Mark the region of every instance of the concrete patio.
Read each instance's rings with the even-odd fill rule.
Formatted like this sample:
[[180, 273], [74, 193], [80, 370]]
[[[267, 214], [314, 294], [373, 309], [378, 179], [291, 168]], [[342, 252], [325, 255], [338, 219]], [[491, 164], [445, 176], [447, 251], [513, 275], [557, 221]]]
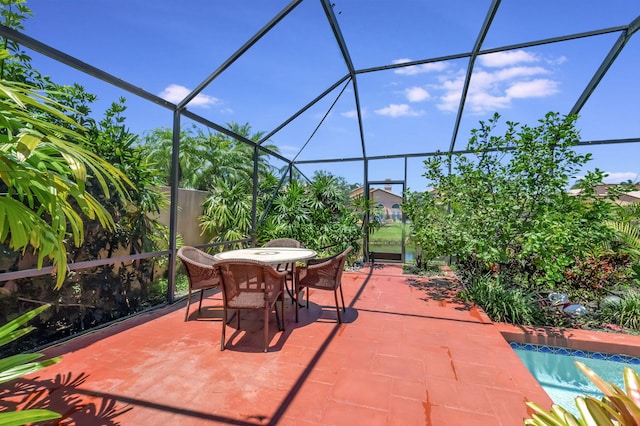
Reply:
[[185, 301], [144, 314], [46, 350], [47, 356], [62, 355], [62, 362], [27, 378], [3, 385], [3, 405], [18, 407], [46, 407], [65, 414], [64, 424], [91, 425], [200, 425], [221, 424], [244, 425], [264, 424], [277, 425], [519, 425], [527, 415], [527, 400], [550, 408], [550, 399], [483, 312], [454, 300], [459, 285], [451, 278], [421, 278], [402, 274], [399, 264], [344, 273], [343, 282], [347, 307], [344, 324], [337, 325], [332, 292], [312, 292], [310, 309], [301, 308], [300, 322], [294, 323], [294, 305], [286, 302], [286, 332], [278, 332], [273, 314], [270, 327], [272, 338], [268, 353], [262, 352], [262, 319], [249, 313], [242, 313], [241, 331], [236, 330], [234, 319], [227, 330], [227, 350], [220, 352], [221, 321], [220, 294], [207, 294], [201, 315], [197, 316], [197, 301], [192, 307], [189, 321], [184, 321]]

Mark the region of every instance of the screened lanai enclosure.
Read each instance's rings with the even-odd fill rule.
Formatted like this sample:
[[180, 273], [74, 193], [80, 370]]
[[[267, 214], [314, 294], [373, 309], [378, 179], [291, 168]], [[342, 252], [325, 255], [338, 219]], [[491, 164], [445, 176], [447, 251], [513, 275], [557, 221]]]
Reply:
[[[186, 130], [222, 136], [247, 145], [254, 164], [251, 232], [239, 243], [256, 245], [256, 227], [262, 219], [256, 209], [256, 197], [276, 194], [259, 194], [258, 164], [265, 159], [278, 178], [278, 189], [295, 177], [307, 179], [319, 172], [341, 177], [369, 199], [376, 189], [392, 193], [400, 199], [390, 205], [400, 208], [403, 192], [429, 190], [423, 175], [423, 160], [439, 153], [465, 153], [471, 130], [498, 112], [504, 121], [534, 124], [548, 112], [577, 115], [581, 141], [575, 150], [594, 153], [591, 166], [606, 171], [612, 181], [637, 180], [640, 131], [637, 102], [640, 97], [640, 40], [636, 34], [640, 21], [640, 4], [633, 1], [535, 1], [504, 0], [404, 1], [322, 0], [153, 2], [143, 1], [111, 2], [70, 0], [63, 2], [28, 1], [33, 14], [21, 23], [0, 25], [0, 36], [14, 42], [30, 59], [31, 66], [61, 86], [77, 84], [98, 97], [90, 106], [96, 116], [124, 96], [126, 128], [140, 139], [161, 127], [171, 140], [171, 166], [166, 213], [169, 232], [167, 250], [115, 250], [69, 260], [70, 274], [63, 288], [70, 288], [78, 301], [59, 308], [78, 311], [77, 320], [96, 324], [100, 318], [81, 319], [92, 307], [78, 287], [79, 278], [90, 269], [105, 292], [111, 288], [106, 271], [122, 277], [135, 273], [125, 265], [145, 266], [145, 274], [167, 276], [160, 299], [171, 302], [175, 299], [176, 250], [181, 243], [178, 230], [182, 226], [198, 227], [186, 213], [179, 185], [180, 161], [185, 151], [181, 138]], [[0, 279], [13, 295], [12, 286], [29, 287], [24, 283], [50, 278], [51, 267], [38, 268], [13, 258], [5, 259]], [[18, 295], [19, 300], [55, 298], [55, 293], [45, 295], [34, 290]], [[365, 232], [361, 252], [365, 262], [372, 250]], [[386, 219], [403, 222], [403, 217], [391, 209]], [[123, 278], [134, 291], [135, 278]], [[237, 131], [246, 122], [251, 132]], [[398, 260], [406, 260], [404, 245]], [[221, 244], [199, 243], [202, 248]]]

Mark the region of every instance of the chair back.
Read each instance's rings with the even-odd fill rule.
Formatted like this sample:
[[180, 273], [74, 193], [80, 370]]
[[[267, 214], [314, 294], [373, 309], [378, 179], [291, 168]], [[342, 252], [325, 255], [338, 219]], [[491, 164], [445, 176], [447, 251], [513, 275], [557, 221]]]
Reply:
[[336, 264], [336, 268], [334, 282], [336, 286], [340, 285], [342, 276], [344, 271], [344, 267], [348, 254], [354, 249], [350, 246], [339, 254], [334, 256]]
[[258, 261], [229, 259], [217, 262], [216, 267], [222, 280], [222, 292], [225, 305], [230, 308], [259, 309], [264, 308], [266, 304], [274, 301], [283, 290], [284, 273], [277, 272], [271, 265]]
[[188, 246], [183, 246], [178, 250], [177, 255], [182, 262], [189, 282], [189, 286], [192, 290], [212, 288], [220, 285], [220, 279], [218, 274], [214, 267], [216, 262], [212, 255], [210, 255], [194, 247]]
[[264, 247], [282, 247], [297, 248], [301, 248], [302, 246], [301, 242], [298, 241], [294, 239], [288, 238], [281, 238], [277, 239], [271, 240], [266, 243], [265, 243]]
[[[323, 289], [331, 289], [335, 290], [340, 285], [342, 276], [344, 271], [344, 267], [348, 254], [354, 249], [350, 246], [342, 252], [329, 258], [317, 259], [310, 259], [307, 264], [309, 268], [316, 270], [314, 282], [310, 286]], [[310, 281], [305, 281], [306, 285]]]

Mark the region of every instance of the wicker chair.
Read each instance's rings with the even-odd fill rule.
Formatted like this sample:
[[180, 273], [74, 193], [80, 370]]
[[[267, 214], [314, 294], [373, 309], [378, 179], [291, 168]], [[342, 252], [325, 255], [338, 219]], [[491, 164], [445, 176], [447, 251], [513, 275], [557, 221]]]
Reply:
[[294, 239], [288, 238], [278, 238], [280, 239], [276, 239], [268, 241], [264, 246], [267, 247], [283, 247], [298, 248], [302, 247], [302, 243]]
[[[284, 283], [286, 272], [276, 271], [271, 265], [257, 261], [231, 259], [217, 262], [216, 268], [221, 278], [224, 307], [221, 343], [221, 351], [225, 348], [225, 338], [227, 311], [231, 309], [236, 311], [237, 323], [237, 328], [240, 329], [240, 310], [262, 310], [264, 314], [264, 351], [267, 352], [269, 339], [269, 315], [271, 310], [275, 310], [277, 320], [280, 330], [284, 332]], [[279, 299], [281, 303], [282, 320], [281, 322], [275, 305]]]
[[[278, 247], [299, 248], [303, 247], [303, 244], [297, 240], [289, 238], [281, 238], [277, 239], [271, 240], [265, 243], [264, 247]], [[293, 277], [294, 265], [290, 263], [280, 264], [276, 265], [276, 270], [281, 271], [286, 271], [287, 273], [285, 280], [285, 286], [287, 281], [291, 282], [291, 289], [289, 292], [289, 287], [286, 287], [288, 292], [291, 297], [292, 304], [294, 302], [293, 289]]]
[[[346, 259], [352, 248], [350, 245], [346, 250], [332, 257], [321, 259], [312, 259], [307, 262], [307, 266], [297, 269], [295, 284], [296, 288], [294, 292], [297, 298], [301, 289], [306, 287], [307, 309], [309, 305], [309, 288], [333, 291], [336, 307], [338, 323], [342, 322], [339, 304], [338, 303], [338, 291], [339, 289], [344, 313], [346, 310], [341, 284], [341, 280]], [[298, 322], [299, 303], [296, 303], [296, 322]]]
[[193, 291], [200, 291], [200, 298], [198, 311], [200, 314], [202, 303], [204, 290], [213, 289], [220, 286], [220, 280], [218, 275], [214, 268], [215, 261], [214, 257], [194, 247], [188, 246], [183, 246], [178, 250], [177, 255], [183, 263], [188, 280], [189, 286], [185, 320], [188, 321], [189, 310]]

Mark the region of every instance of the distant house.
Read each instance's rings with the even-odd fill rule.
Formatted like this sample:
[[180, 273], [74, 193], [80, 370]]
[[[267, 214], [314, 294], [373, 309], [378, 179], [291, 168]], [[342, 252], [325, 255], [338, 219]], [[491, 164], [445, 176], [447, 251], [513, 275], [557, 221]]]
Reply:
[[[402, 212], [400, 207], [403, 200], [402, 196], [395, 194], [390, 191], [391, 187], [386, 187], [385, 189], [375, 188], [370, 188], [369, 197], [375, 204], [376, 211], [379, 212], [379, 219], [384, 222], [397, 221], [402, 221]], [[350, 194], [351, 199], [364, 195], [364, 187], [360, 187], [352, 191]]]
[[[617, 204], [624, 205], [640, 202], [640, 186], [635, 184], [635, 190], [626, 192], [619, 195], [615, 200]], [[611, 189], [620, 185], [614, 184], [602, 184], [595, 187], [596, 192], [598, 197], [603, 198], [607, 196], [610, 189]], [[573, 189], [567, 192], [571, 195], [579, 195], [581, 190], [577, 189]]]

